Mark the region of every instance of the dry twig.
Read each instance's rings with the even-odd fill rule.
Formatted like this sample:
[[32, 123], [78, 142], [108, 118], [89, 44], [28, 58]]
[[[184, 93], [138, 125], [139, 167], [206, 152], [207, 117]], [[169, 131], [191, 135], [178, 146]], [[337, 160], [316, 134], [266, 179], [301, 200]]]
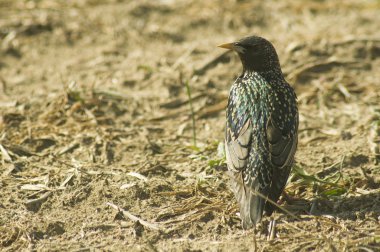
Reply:
[[110, 206], [115, 209], [122, 213], [125, 217], [131, 219], [131, 220], [137, 222], [137, 220], [140, 224], [153, 230], [160, 230], [160, 228], [157, 223], [151, 223], [144, 220], [134, 215], [123, 209], [112, 203], [108, 202], [107, 201], [106, 205]]

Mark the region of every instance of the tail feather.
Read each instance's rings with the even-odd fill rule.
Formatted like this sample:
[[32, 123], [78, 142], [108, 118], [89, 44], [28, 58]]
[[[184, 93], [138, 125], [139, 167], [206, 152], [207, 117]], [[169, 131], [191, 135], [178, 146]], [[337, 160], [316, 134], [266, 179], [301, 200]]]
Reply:
[[[240, 216], [242, 221], [242, 225], [243, 229], [248, 229], [253, 227], [261, 220], [266, 202], [265, 198], [261, 197], [268, 195], [268, 190], [259, 190], [258, 182], [254, 181], [252, 185], [246, 185], [243, 181], [241, 173], [231, 172], [231, 179], [232, 189], [238, 202], [240, 210]], [[256, 192], [260, 192], [259, 196]]]
[[[275, 202], [279, 199], [286, 185], [291, 168], [291, 164], [290, 166], [284, 167], [283, 169], [279, 170], [278, 171], [279, 174], [275, 183], [272, 183], [268, 196], [268, 198]], [[265, 207], [265, 213], [270, 216], [273, 212], [274, 210], [278, 209], [278, 207], [272, 203], [268, 202]]]

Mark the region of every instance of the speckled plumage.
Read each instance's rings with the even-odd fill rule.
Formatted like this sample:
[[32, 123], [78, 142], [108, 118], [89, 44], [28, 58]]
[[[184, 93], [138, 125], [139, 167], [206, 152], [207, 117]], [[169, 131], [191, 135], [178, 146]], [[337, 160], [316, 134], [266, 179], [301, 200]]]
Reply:
[[295, 92], [285, 80], [283, 76], [276, 51], [270, 42], [260, 37], [252, 36], [233, 43], [220, 46], [231, 49], [238, 53], [243, 65], [243, 71], [231, 87], [226, 114], [226, 136], [225, 143], [228, 168], [232, 178], [232, 188], [239, 204], [243, 228], [250, 228], [260, 221], [264, 212], [270, 215], [275, 208], [265, 197], [277, 202], [286, 184], [293, 162], [297, 144], [298, 112]]

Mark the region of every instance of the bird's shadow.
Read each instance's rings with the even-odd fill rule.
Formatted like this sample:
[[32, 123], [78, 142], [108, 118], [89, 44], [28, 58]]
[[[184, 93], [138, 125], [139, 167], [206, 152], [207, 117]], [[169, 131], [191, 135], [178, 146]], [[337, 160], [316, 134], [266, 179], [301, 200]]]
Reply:
[[[366, 189], [359, 190], [359, 188], [356, 190], [355, 195], [350, 194], [346, 196], [327, 197], [308, 200], [299, 199], [284, 206], [288, 210], [296, 214], [302, 214], [318, 216], [331, 216], [345, 220], [352, 220], [363, 219], [366, 215], [380, 216], [380, 182], [369, 176], [365, 173], [364, 178], [356, 180], [354, 187], [358, 186]], [[359, 155], [350, 160], [350, 167], [357, 167], [368, 162], [368, 158], [361, 155]], [[318, 173], [318, 177], [323, 179], [324, 178], [339, 171], [339, 167], [331, 167], [333, 168]]]
[[331, 216], [341, 219], [346, 220], [354, 220], [363, 219], [369, 216], [375, 217], [380, 216], [380, 191], [376, 190], [375, 192], [364, 194], [357, 196], [342, 197], [338, 198], [331, 199], [298, 200], [289, 203], [284, 206], [285, 209], [297, 215]]
[[368, 215], [379, 216], [380, 212], [380, 191], [376, 191], [371, 193], [371, 192], [357, 196], [352, 196], [344, 198], [336, 199], [332, 199], [328, 200], [329, 204], [324, 204], [326, 200], [318, 202], [317, 200], [316, 214], [321, 215], [330, 215], [341, 219], [350, 220], [364, 219]]

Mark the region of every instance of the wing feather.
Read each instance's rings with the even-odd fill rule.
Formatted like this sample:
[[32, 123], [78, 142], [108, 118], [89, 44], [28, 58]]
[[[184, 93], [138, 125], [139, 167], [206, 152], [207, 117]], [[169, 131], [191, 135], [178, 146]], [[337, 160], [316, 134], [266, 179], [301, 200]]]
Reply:
[[[274, 201], [277, 201], [284, 189], [292, 166], [294, 161], [294, 157], [296, 150], [298, 141], [298, 137], [296, 133], [292, 135], [288, 134], [283, 134], [279, 128], [275, 124], [271, 118], [270, 118], [268, 122], [267, 129], [267, 136], [269, 145], [269, 149], [271, 157], [271, 162], [275, 170], [273, 171], [276, 175], [276, 179], [272, 181], [269, 192], [268, 197]], [[269, 215], [273, 212], [276, 207], [272, 203], [267, 203], [265, 207], [265, 212]], [[298, 112], [295, 117], [295, 132], [297, 132], [298, 126]]]
[[236, 135], [229, 129], [226, 130], [226, 139], [225, 143], [226, 155], [227, 164], [229, 169], [235, 172], [241, 171], [242, 169], [246, 167], [250, 149], [249, 144], [251, 140], [252, 128], [249, 119], [242, 128], [237, 134], [237, 137], [233, 136]]

